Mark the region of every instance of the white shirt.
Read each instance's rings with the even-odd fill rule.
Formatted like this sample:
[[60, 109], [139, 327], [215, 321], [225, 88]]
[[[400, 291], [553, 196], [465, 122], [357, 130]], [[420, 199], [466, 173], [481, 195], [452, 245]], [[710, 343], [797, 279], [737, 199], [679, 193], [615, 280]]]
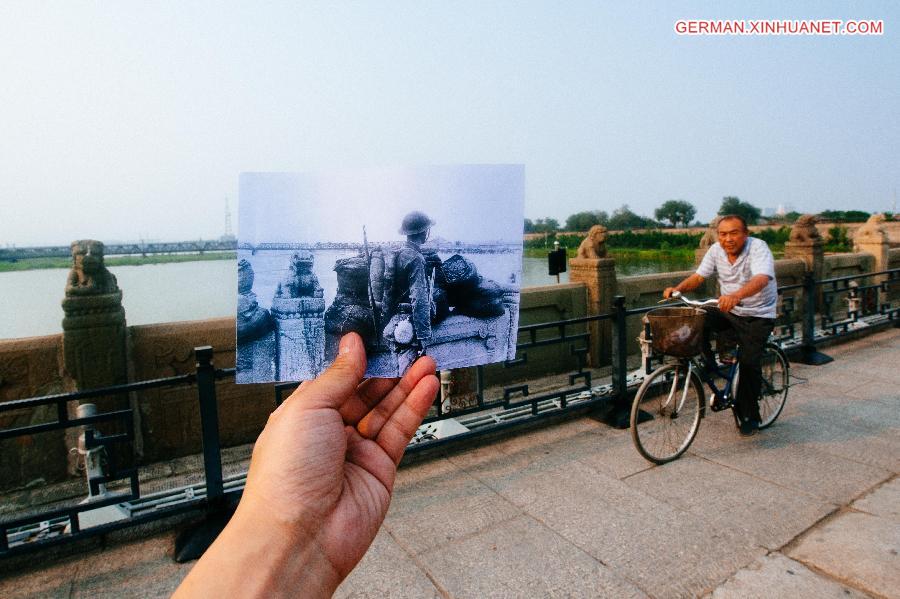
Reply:
[[727, 253], [718, 242], [710, 247], [696, 271], [699, 276], [709, 278], [712, 274], [717, 273], [722, 295], [734, 294], [756, 275], [763, 274], [769, 276], [769, 282], [761, 291], [754, 295], [743, 299], [740, 305], [733, 307], [732, 312], [736, 315], [769, 318], [776, 319], [777, 285], [775, 278], [774, 258], [767, 244], [761, 239], [748, 237], [740, 254], [733, 264], [729, 262]]

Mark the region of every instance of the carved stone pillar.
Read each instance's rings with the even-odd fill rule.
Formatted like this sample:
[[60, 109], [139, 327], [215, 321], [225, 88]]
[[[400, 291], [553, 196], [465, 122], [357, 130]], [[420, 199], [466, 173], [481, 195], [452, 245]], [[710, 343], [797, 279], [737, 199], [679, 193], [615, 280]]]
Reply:
[[83, 239], [72, 243], [73, 260], [74, 264], [67, 283], [65, 298], [61, 301], [64, 312], [63, 327], [63, 367], [72, 387], [77, 390], [81, 390], [127, 383], [126, 330], [125, 312], [122, 303], [122, 291], [118, 288], [116, 278], [104, 267], [102, 242]]
[[[805, 214], [799, 217], [792, 227], [789, 239], [785, 244], [785, 259], [801, 259], [804, 263], [806, 272], [810, 273], [816, 281], [823, 279], [825, 275], [824, 268], [824, 242], [816, 227], [817, 218], [813, 215]], [[817, 286], [815, 296], [815, 304], [817, 312], [822, 305], [822, 288]], [[803, 306], [807, 305], [804, 300]]]
[[[615, 260], [611, 258], [571, 258], [569, 262], [570, 282], [581, 282], [586, 285], [588, 293], [588, 314], [593, 315], [610, 313], [612, 309], [612, 302], [617, 290], [617, 284], [615, 270]], [[595, 367], [605, 364], [609, 364], [611, 359], [612, 327], [611, 321], [607, 320], [600, 322], [592, 322], [589, 326], [591, 336], [590, 351], [591, 365]]]
[[276, 349], [276, 376], [278, 381], [295, 381], [314, 379], [324, 368], [325, 345], [324, 322], [325, 300], [321, 297], [300, 297], [294, 298], [274, 297], [272, 307], [272, 315], [275, 321]]
[[[121, 291], [118, 287], [115, 276], [106, 269], [103, 255], [104, 247], [101, 242], [93, 240], [81, 240], [72, 243], [73, 266], [68, 278], [62, 305], [64, 316], [63, 320], [62, 365], [66, 386], [71, 390], [84, 390], [128, 383], [126, 323]], [[100, 412], [126, 408], [129, 404], [127, 394], [92, 399]], [[69, 429], [66, 442], [69, 447], [77, 447], [77, 430]], [[75, 419], [77, 408], [76, 402], [70, 402], [69, 416]], [[70, 458], [70, 472], [74, 473], [76, 465], [75, 458]], [[140, 437], [138, 429], [135, 447], [140, 453]]]
[[236, 383], [253, 383], [275, 381], [275, 331], [270, 313], [258, 305], [257, 296], [252, 290], [254, 279], [254, 271], [249, 261], [241, 259], [238, 264], [238, 305], [236, 322], [237, 336], [236, 369]]
[[[883, 226], [886, 218], [881, 214], [876, 214], [871, 216], [865, 224], [857, 230], [853, 238], [854, 252], [865, 252], [873, 255], [875, 259], [874, 271], [888, 270], [889, 266], [889, 255], [890, 245], [888, 236]], [[886, 274], [875, 278], [876, 282], [880, 282], [886, 279]]]
[[785, 258], [791, 259], [795, 258], [801, 260], [805, 263], [807, 272], [811, 272], [816, 280], [822, 279], [824, 275], [824, 242], [815, 225], [816, 216], [805, 214], [798, 218], [792, 227], [789, 240], [785, 244]]

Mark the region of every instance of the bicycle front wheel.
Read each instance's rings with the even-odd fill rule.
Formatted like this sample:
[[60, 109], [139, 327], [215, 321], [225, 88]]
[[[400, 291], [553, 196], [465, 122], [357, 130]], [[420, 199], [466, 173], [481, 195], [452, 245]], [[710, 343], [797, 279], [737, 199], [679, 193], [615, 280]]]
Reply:
[[761, 429], [770, 426], [780, 414], [786, 402], [789, 385], [789, 367], [788, 362], [782, 350], [776, 344], [766, 343], [761, 362], [761, 391], [759, 401], [759, 405], [761, 420], [759, 427]]
[[704, 409], [704, 394], [698, 376], [690, 371], [687, 363], [661, 366], [646, 378], [636, 394], [632, 407], [630, 421], [632, 439], [638, 452], [646, 459], [657, 464], [662, 464], [676, 459], [686, 451], [696, 435]]

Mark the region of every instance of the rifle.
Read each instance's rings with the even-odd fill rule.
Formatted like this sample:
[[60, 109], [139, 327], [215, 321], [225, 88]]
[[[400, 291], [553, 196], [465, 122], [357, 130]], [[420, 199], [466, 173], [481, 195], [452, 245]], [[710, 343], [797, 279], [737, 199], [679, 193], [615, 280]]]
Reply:
[[363, 227], [364, 249], [366, 255], [367, 273], [368, 293], [369, 301], [372, 311], [374, 330], [375, 346], [381, 346], [381, 330], [379, 324], [378, 308], [375, 300], [371, 277], [371, 255], [369, 251], [367, 239], [365, 224]]

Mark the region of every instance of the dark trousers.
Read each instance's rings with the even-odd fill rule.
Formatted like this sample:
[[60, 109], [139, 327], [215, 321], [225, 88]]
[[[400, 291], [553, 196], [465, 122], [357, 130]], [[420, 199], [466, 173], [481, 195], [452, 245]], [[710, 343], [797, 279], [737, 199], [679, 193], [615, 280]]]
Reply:
[[741, 419], [760, 421], [760, 417], [758, 400], [761, 388], [761, 360], [765, 343], [774, 327], [774, 319], [749, 316], [738, 316], [731, 313], [725, 313], [716, 308], [704, 308], [707, 312], [704, 328], [704, 355], [711, 361], [713, 357], [710, 345], [710, 338], [713, 332], [719, 333], [718, 342], [720, 349], [724, 337], [725, 341], [737, 342], [740, 346], [739, 364], [740, 368], [740, 379], [735, 400], [738, 414]]

